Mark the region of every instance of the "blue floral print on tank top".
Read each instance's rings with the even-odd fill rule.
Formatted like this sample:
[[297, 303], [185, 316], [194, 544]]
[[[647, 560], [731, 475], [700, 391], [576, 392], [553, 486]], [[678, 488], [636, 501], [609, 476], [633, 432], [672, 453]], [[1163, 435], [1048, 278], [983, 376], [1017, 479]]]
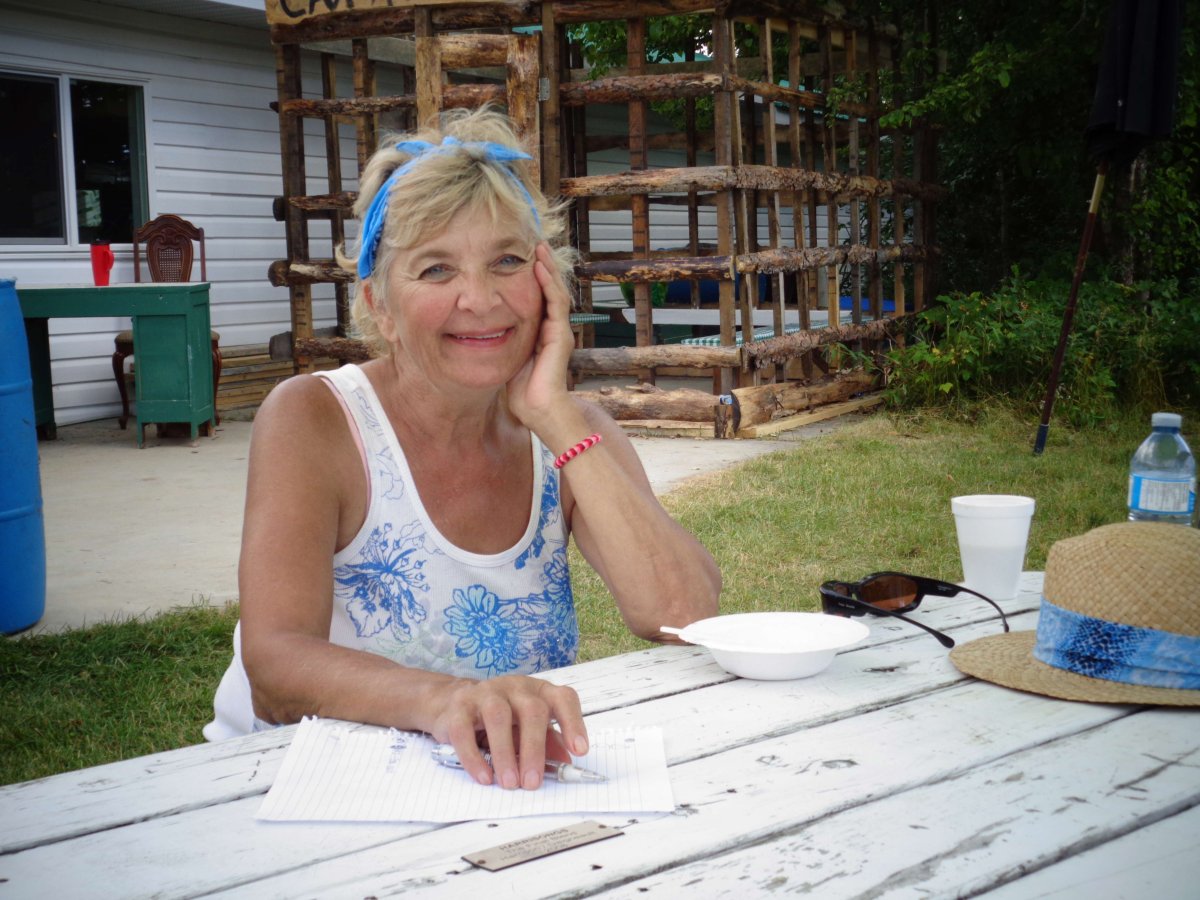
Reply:
[[460, 658], [474, 658], [475, 667], [490, 676], [506, 673], [528, 661], [533, 672], [563, 666], [573, 661], [578, 635], [567, 568], [565, 547], [558, 547], [543, 569], [546, 588], [542, 593], [522, 598], [502, 599], [480, 584], [453, 590], [453, 606], [446, 610], [445, 631], [457, 639], [455, 653]]
[[[430, 584], [425, 570], [432, 559], [448, 559], [417, 518], [399, 527], [389, 522], [373, 529], [355, 556], [334, 569], [335, 601], [342, 604], [359, 638], [372, 640], [376, 650], [404, 662], [407, 648], [417, 642], [417, 629], [440, 630], [453, 639], [453, 656], [474, 669], [478, 677], [489, 677], [519, 670], [527, 673], [572, 664], [578, 648], [578, 631], [568, 570], [566, 542], [553, 536], [562, 532], [558, 474], [551, 465], [551, 454], [540, 443], [543, 479], [537, 525], [525, 549], [505, 567], [498, 567], [497, 574], [531, 568], [540, 590], [519, 596], [502, 596], [503, 590], [480, 582], [478, 567], [461, 573], [470, 577], [460, 584]], [[362, 415], [360, 421], [372, 434], [363, 436], [374, 485], [382, 499], [401, 500], [407, 487], [398, 462], [393, 455], [371, 399], [359, 388], [348, 397]]]
[[425, 547], [425, 533], [418, 522], [413, 522], [403, 528], [398, 536], [393, 537], [391, 524], [374, 529], [361, 551], [361, 561], [340, 567], [334, 581], [343, 590], [337, 591], [345, 600], [346, 608], [359, 636], [373, 636], [389, 628], [393, 637], [402, 642], [411, 638], [411, 624], [424, 621], [427, 616], [427, 607], [418, 600], [418, 592], [428, 593], [430, 588], [422, 571], [429, 552]]

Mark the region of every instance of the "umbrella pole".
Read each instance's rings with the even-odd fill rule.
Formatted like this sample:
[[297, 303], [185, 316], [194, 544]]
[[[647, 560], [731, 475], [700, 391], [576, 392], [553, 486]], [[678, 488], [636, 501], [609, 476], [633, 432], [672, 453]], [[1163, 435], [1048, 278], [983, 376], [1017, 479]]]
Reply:
[[1052, 409], [1059, 382], [1067, 342], [1071, 332], [1077, 303], [1078, 292], [1095, 228], [1099, 206], [1108, 168], [1107, 160], [1099, 164], [1070, 290], [1044, 402], [1042, 414], [1033, 451], [1035, 455], [1041, 455], [1047, 440]]

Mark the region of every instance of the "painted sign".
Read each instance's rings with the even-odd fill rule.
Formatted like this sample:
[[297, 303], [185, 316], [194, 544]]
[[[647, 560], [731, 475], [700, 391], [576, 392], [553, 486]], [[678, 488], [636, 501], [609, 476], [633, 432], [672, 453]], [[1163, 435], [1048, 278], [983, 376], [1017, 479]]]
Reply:
[[272, 25], [293, 25], [312, 18], [336, 15], [350, 12], [377, 9], [401, 9], [422, 6], [462, 6], [490, 4], [495, 5], [496, 0], [264, 0], [268, 23]]

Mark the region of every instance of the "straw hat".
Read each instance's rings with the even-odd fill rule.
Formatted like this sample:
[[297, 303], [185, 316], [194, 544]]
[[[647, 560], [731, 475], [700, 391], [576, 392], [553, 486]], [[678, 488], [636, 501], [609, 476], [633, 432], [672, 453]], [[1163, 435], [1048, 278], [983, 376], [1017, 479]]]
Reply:
[[964, 673], [1008, 687], [1070, 700], [1135, 704], [1200, 705], [1200, 689], [1145, 684], [1149, 680], [1177, 684], [1200, 683], [1200, 529], [1158, 523], [1129, 522], [1099, 527], [1081, 536], [1062, 540], [1053, 545], [1047, 560], [1038, 632], [1016, 632], [989, 636], [954, 648], [949, 659]]

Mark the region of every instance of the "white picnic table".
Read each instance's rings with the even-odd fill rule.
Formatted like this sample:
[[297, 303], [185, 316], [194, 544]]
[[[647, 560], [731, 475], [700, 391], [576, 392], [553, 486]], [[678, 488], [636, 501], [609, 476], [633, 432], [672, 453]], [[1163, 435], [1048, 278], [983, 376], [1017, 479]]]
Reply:
[[[620, 836], [494, 872], [474, 868], [460, 856], [592, 818], [587, 814], [451, 824], [264, 823], [253, 817], [286, 752], [293, 727], [121, 762], [0, 788], [0, 897], [384, 897], [404, 893], [435, 897], [750, 897], [792, 893], [836, 897], [1196, 897], [1200, 878], [1200, 720], [1195, 710], [1074, 703], [1013, 691], [961, 675], [936, 640], [901, 621], [869, 617], [871, 635], [815, 677], [787, 682], [756, 682], [729, 677], [702, 647], [659, 647], [558, 670], [545, 677], [577, 688], [592, 727], [663, 726], [675, 812], [622, 817]], [[962, 641], [997, 632], [1000, 623], [990, 608], [966, 597], [926, 600], [916, 615]], [[1034, 628], [1041, 575], [1026, 572], [1021, 596], [1003, 604], [1015, 630]]]

